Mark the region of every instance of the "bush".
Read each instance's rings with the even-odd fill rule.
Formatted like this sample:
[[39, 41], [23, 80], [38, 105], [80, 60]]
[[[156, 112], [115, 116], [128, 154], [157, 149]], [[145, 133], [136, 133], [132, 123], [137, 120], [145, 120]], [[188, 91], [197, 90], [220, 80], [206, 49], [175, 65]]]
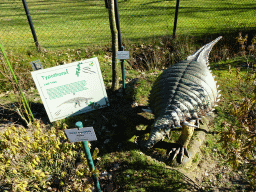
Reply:
[[[238, 125], [233, 125], [232, 123], [224, 122], [222, 124], [223, 130], [221, 133], [221, 137], [220, 142], [222, 142], [222, 146], [225, 150], [228, 157], [228, 161], [232, 164], [233, 167], [242, 170], [247, 177], [252, 186], [256, 187], [256, 137], [256, 77], [254, 69], [252, 63], [252, 72], [247, 71], [247, 76], [244, 80], [244, 83], [253, 82], [254, 84], [254, 94], [252, 98], [245, 98], [238, 102], [232, 101], [230, 105], [229, 114], [236, 118], [238, 121]], [[242, 34], [240, 33], [238, 38], [237, 38], [240, 45], [241, 54], [246, 57], [248, 62], [248, 57], [255, 57], [256, 50], [255, 49], [256, 40], [256, 36], [251, 40], [252, 44], [249, 46], [246, 45], [247, 39], [248, 36], [242, 37]], [[237, 71], [237, 77], [240, 81], [242, 80], [239, 74], [241, 72]], [[250, 65], [248, 64], [248, 70]], [[246, 46], [248, 51], [247, 53]]]
[[89, 169], [86, 162], [87, 162], [83, 153], [81, 153], [81, 163], [78, 167], [75, 164], [79, 151], [82, 147], [82, 143], [69, 143], [66, 139], [63, 129], [67, 126], [64, 124], [56, 128], [52, 127], [47, 130], [44, 124], [40, 123], [39, 121], [35, 121], [28, 132], [24, 127], [9, 126], [0, 136], [0, 140], [1, 144], [0, 149], [0, 186], [4, 186], [11, 185], [13, 191], [28, 191], [37, 190], [41, 191], [53, 188], [60, 188], [66, 191], [81, 191], [90, 190], [91, 186], [91, 182], [89, 177], [93, 174]]

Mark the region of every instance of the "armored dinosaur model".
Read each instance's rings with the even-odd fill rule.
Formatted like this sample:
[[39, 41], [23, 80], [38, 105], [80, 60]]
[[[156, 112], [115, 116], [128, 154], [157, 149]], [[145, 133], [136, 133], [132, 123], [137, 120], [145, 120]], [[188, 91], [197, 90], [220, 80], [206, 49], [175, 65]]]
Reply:
[[187, 147], [193, 134], [196, 122], [198, 123], [201, 115], [202, 116], [208, 112], [212, 111], [220, 95], [217, 89], [218, 87], [210, 70], [208, 59], [209, 58], [209, 54], [212, 48], [222, 37], [218, 37], [217, 39], [207, 44], [191, 55], [187, 57], [187, 59], [176, 64], [167, 69], [158, 77], [153, 86], [149, 98], [149, 105], [155, 117], [155, 121], [150, 135], [145, 145], [146, 148], [151, 148], [159, 141], [163, 140], [170, 132], [172, 128], [182, 127], [182, 132], [177, 142], [177, 145], [171, 149], [169, 149], [172, 156], [171, 161], [177, 156], [177, 160], [180, 164], [185, 154], [189, 158]]

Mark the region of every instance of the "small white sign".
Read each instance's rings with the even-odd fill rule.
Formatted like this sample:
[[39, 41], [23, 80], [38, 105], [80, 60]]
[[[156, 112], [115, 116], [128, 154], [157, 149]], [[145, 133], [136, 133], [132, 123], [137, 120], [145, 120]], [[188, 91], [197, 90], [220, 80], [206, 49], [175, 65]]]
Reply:
[[117, 59], [129, 59], [129, 51], [117, 51]]
[[98, 60], [97, 58], [94, 58], [85, 60], [72, 63], [35, 71], [31, 72], [35, 83], [40, 95], [49, 118], [51, 122], [65, 118], [108, 106], [108, 99], [101, 72]]
[[34, 71], [38, 70], [43, 69], [43, 67], [39, 59], [31, 62], [30, 63]]
[[93, 127], [85, 127], [87, 128], [82, 128], [66, 129], [65, 132], [70, 142], [74, 142], [89, 141], [93, 141], [97, 140]]

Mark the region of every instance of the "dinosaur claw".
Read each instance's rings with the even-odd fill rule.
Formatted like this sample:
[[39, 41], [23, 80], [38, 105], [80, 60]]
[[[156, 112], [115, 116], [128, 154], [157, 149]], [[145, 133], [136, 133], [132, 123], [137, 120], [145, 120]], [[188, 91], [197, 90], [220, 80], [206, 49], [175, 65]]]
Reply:
[[173, 155], [172, 160], [175, 159], [175, 158], [178, 154], [180, 152], [180, 148], [178, 148], [175, 152], [174, 157]]
[[180, 154], [180, 158], [177, 158], [177, 162], [181, 164], [182, 161], [184, 156], [184, 147], [182, 147], [181, 150]]
[[189, 159], [189, 156], [188, 151], [186, 147], [184, 147], [184, 153]]
[[169, 155], [169, 161], [173, 161], [176, 157], [176, 161], [180, 164], [181, 164], [185, 156], [187, 156], [189, 159], [189, 156], [188, 151], [186, 147], [176, 143], [175, 145], [173, 142], [173, 146], [167, 150], [166, 154], [167, 154], [168, 157]]
[[173, 149], [172, 148], [169, 152], [167, 151], [168, 156], [169, 155], [173, 153]]

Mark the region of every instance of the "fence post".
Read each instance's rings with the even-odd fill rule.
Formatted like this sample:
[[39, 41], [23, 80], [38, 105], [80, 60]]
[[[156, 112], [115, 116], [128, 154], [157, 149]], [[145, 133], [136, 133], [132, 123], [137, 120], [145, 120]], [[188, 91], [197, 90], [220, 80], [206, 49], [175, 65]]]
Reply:
[[180, 0], [176, 0], [176, 4], [175, 17], [174, 21], [173, 36], [173, 40], [175, 38], [176, 32], [177, 22], [178, 16], [179, 4]]
[[29, 11], [26, 1], [27, 0], [22, 0], [23, 4], [27, 17], [30, 27], [34, 40], [37, 50], [40, 51], [40, 49], [36, 34], [32, 21]]
[[[90, 151], [88, 144], [88, 141], [83, 141], [83, 144], [85, 152], [86, 157], [91, 171], [94, 171], [95, 169], [92, 157]], [[95, 188], [96, 188], [98, 192], [101, 192], [101, 190], [99, 182], [97, 177], [95, 173], [93, 176], [94, 184], [95, 184]], [[83, 125], [81, 121], [77, 121], [75, 125], [79, 128], [83, 128]]]
[[[120, 51], [124, 51], [124, 47], [122, 46], [121, 31], [120, 26], [119, 15], [118, 8], [118, 4], [117, 0], [114, 0], [115, 8], [115, 12], [116, 24], [118, 32], [118, 50]], [[122, 58], [121, 62], [122, 78], [123, 88], [123, 92], [125, 89], [125, 74], [124, 61]]]

